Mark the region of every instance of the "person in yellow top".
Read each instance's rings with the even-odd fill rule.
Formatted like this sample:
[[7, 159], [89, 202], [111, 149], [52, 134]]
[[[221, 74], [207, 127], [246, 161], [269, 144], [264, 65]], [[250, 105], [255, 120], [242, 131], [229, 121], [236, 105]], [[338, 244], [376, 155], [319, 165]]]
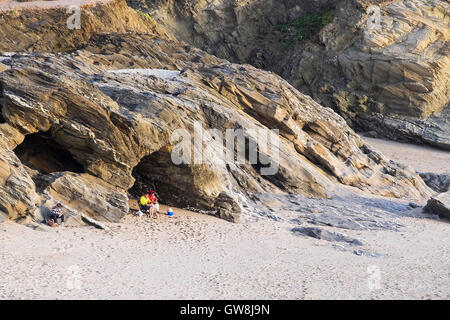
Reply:
[[144, 213], [145, 214], [150, 214], [151, 206], [151, 201], [148, 195], [146, 194], [140, 197], [139, 203], [140, 211]]

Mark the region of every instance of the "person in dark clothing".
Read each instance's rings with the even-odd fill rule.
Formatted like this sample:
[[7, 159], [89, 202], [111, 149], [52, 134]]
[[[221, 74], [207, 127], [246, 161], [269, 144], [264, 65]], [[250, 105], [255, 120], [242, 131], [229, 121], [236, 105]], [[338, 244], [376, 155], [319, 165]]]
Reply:
[[59, 202], [55, 207], [53, 207], [51, 211], [50, 218], [54, 223], [58, 223], [58, 219], [61, 219], [61, 225], [64, 225], [64, 215], [62, 211], [62, 206]]

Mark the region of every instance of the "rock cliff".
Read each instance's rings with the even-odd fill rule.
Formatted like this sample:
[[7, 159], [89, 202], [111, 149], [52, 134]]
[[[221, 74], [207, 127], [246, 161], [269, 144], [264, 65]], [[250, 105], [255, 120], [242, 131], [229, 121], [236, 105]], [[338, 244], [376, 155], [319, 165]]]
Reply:
[[[190, 46], [152, 33], [147, 28], [147, 34], [126, 33], [105, 33], [93, 35], [82, 47], [69, 53], [19, 53], [2, 57], [2, 63], [8, 68], [0, 74], [1, 118], [1, 161], [0, 212], [15, 220], [34, 212], [37, 205], [57, 200], [74, 210], [79, 210], [100, 220], [117, 221], [128, 211], [128, 195], [156, 187], [163, 201], [171, 204], [198, 209], [232, 221], [239, 221], [242, 215], [256, 213], [262, 209], [257, 194], [298, 194], [310, 197], [330, 197], [336, 188], [346, 185], [374, 194], [423, 202], [432, 192], [413, 170], [390, 161], [361, 140], [339, 115], [298, 91], [279, 76], [247, 65], [232, 64]], [[183, 129], [192, 136], [199, 131], [204, 135], [200, 140], [190, 140], [193, 152], [202, 151], [203, 161], [179, 165], [173, 164], [172, 155], [179, 142], [173, 135], [175, 129]], [[227, 150], [233, 154], [235, 146], [224, 145], [210, 129], [225, 136], [227, 128], [241, 133], [247, 149], [255, 151], [260, 162], [253, 163], [246, 153], [242, 162], [224, 157]], [[261, 131], [271, 137], [277, 135], [269, 129], [279, 129], [280, 143], [267, 151], [259, 144], [255, 133]], [[276, 163], [280, 169], [271, 175], [263, 175], [261, 169]]]
[[449, 17], [450, 7], [447, 1], [437, 0], [350, 0], [346, 1], [328, 0], [307, 1], [303, 0], [252, 0], [178, 1], [168, 0], [150, 1], [128, 0], [129, 4], [149, 13], [159, 25], [163, 26], [177, 37], [220, 57], [238, 63], [249, 63], [255, 66], [276, 72], [302, 92], [313, 97], [316, 101], [337, 111], [354, 129], [393, 139], [425, 143], [450, 150], [450, 98]]
[[[102, 32], [117, 32], [122, 33], [143, 31], [158, 34], [164, 34], [165, 37], [170, 37], [150, 19], [128, 7], [125, 1], [119, 0], [86, 0], [70, 1], [65, 0], [49, 2], [41, 1], [22, 2], [18, 4], [13, 1], [0, 2], [0, 52], [56, 52], [72, 50], [78, 48], [95, 34]], [[77, 22], [74, 8], [79, 8], [79, 25]]]

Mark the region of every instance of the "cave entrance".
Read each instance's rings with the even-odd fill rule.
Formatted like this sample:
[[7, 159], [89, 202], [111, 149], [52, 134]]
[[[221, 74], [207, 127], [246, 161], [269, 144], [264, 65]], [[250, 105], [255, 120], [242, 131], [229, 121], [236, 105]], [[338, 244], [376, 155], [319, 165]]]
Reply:
[[76, 173], [84, 173], [84, 168], [80, 163], [76, 161], [69, 151], [54, 140], [49, 132], [40, 132], [38, 133], [30, 134], [26, 136], [22, 144], [18, 145], [14, 150], [15, 153], [24, 165], [43, 174], [49, 174], [55, 172], [59, 172], [68, 171]]
[[0, 93], [0, 124], [6, 123], [6, 119], [4, 117], [2, 113], [2, 108], [3, 110], [2, 106], [1, 101], [2, 98]]
[[167, 205], [172, 205], [177, 207], [184, 208], [190, 205], [196, 205], [196, 197], [193, 193], [193, 179], [191, 169], [186, 165], [175, 165], [172, 161], [170, 152], [160, 150], [142, 158], [140, 162], [133, 170], [132, 174], [135, 179], [134, 185], [128, 192], [131, 198], [137, 199], [144, 194], [148, 194], [149, 190], [155, 190], [159, 197], [160, 202]]
[[3, 88], [1, 82], [0, 84], [0, 124], [5, 123], [6, 123], [6, 120], [3, 115]]

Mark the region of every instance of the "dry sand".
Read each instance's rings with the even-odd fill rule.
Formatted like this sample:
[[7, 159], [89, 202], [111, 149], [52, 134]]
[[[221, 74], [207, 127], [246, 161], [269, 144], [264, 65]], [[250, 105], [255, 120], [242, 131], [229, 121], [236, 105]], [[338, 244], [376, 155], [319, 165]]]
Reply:
[[[129, 216], [120, 224], [113, 224], [111, 233], [89, 227], [69, 227], [52, 229], [45, 227], [40, 231], [9, 222], [0, 225], [0, 299], [238, 299], [450, 299], [450, 275], [449, 262], [450, 224], [440, 221], [422, 219], [402, 218], [401, 222], [407, 226], [400, 232], [375, 231], [359, 231], [347, 232], [350, 236], [359, 237], [363, 234], [370, 250], [383, 254], [383, 258], [362, 257], [349, 252], [337, 250], [325, 241], [295, 236], [290, 231], [291, 225], [266, 219], [242, 224], [233, 224], [210, 216], [177, 210], [174, 217], [161, 216], [156, 221]], [[380, 275], [380, 283], [376, 283], [377, 271]]]
[[385, 140], [366, 137], [361, 137], [366, 141], [390, 159], [411, 166], [419, 172], [450, 173], [450, 151], [442, 150], [423, 145], [419, 145]]
[[[109, 224], [112, 230], [107, 232], [90, 227], [62, 227], [52, 229], [43, 225], [36, 230], [10, 222], [0, 224], [0, 299], [236, 299], [450, 299], [450, 223], [443, 221], [403, 217], [397, 220], [404, 225], [400, 232], [384, 231], [345, 231], [349, 236], [364, 239], [365, 249], [384, 255], [380, 258], [361, 256], [334, 248], [330, 242], [292, 235], [291, 224], [265, 219], [234, 224], [209, 216], [182, 210], [175, 210], [175, 217], [162, 215], [156, 220], [128, 215], [121, 224]], [[433, 152], [424, 157], [429, 164], [436, 162], [436, 168], [442, 171], [440, 153]], [[385, 150], [391, 150], [400, 156], [400, 149], [388, 143]]]

